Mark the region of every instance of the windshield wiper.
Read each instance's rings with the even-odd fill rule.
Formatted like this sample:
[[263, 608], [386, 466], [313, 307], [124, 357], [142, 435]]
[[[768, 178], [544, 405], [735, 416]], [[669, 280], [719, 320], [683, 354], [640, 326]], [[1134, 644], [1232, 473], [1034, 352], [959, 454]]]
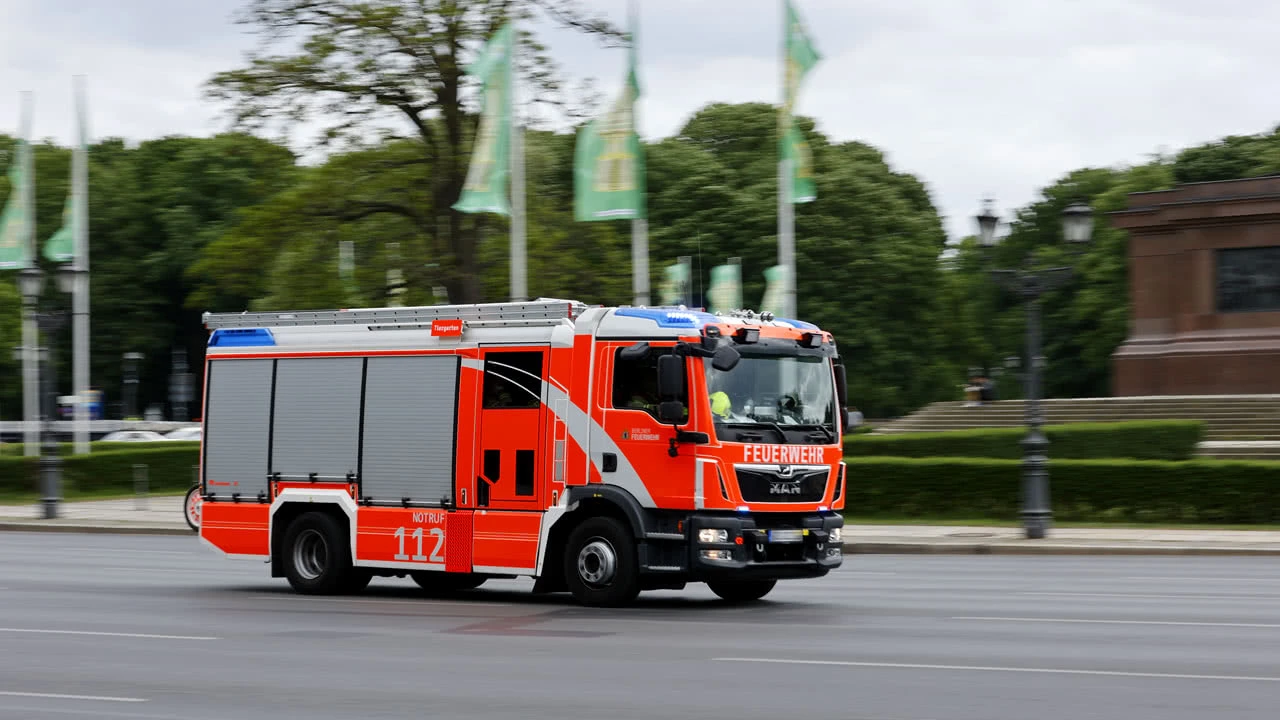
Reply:
[[[828, 442], [835, 442], [836, 437], [833, 431], [825, 425], [821, 424], [815, 424], [813, 425], [802, 425], [802, 427], [809, 429], [813, 429], [821, 431], [823, 435]], [[809, 436], [813, 436], [811, 432]]]
[[782, 440], [783, 445], [789, 443], [786, 433], [778, 423], [770, 421], [761, 421], [761, 424], [767, 425], [776, 430]]
[[771, 421], [757, 420], [753, 418], [753, 422], [749, 423], [744, 423], [736, 422], [726, 423], [727, 427], [738, 428], [745, 428], [752, 429], [767, 426], [776, 431], [782, 439], [782, 443], [789, 443], [789, 440], [785, 432], [779, 424]]

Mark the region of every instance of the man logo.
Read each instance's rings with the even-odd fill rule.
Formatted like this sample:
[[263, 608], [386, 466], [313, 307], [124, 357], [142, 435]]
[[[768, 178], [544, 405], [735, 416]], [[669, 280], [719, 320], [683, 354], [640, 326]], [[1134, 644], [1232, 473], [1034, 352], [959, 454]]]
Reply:
[[790, 465], [779, 465], [775, 471], [775, 475], [779, 478], [779, 481], [770, 482], [770, 489], [769, 491], [771, 495], [793, 495], [800, 494], [802, 489], [799, 482], [794, 479], [794, 467]]

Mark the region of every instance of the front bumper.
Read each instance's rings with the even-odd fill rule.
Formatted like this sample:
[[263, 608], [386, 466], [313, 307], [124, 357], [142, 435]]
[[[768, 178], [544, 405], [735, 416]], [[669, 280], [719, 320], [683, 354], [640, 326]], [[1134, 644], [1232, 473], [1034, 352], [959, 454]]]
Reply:
[[[843, 564], [842, 542], [831, 542], [831, 531], [844, 525], [843, 516], [833, 513], [815, 513], [776, 519], [767, 514], [699, 514], [689, 517], [689, 567], [694, 578], [723, 577], [762, 579], [780, 579], [820, 577]], [[723, 542], [701, 542], [700, 530], [725, 530]]]

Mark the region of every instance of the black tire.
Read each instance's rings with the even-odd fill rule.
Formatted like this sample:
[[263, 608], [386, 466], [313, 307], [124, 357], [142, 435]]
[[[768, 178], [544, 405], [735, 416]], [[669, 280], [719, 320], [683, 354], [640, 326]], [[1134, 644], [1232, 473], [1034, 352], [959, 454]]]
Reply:
[[713, 593], [725, 600], [734, 603], [753, 602], [759, 600], [769, 593], [776, 585], [777, 580], [708, 580], [707, 584]]
[[361, 592], [370, 584], [374, 576], [373, 572], [364, 568], [353, 567], [348, 575], [343, 591], [347, 593], [353, 594]]
[[192, 514], [193, 509], [197, 513], [201, 512], [199, 508], [193, 508], [194, 501], [202, 506], [202, 501], [199, 496], [200, 490], [200, 485], [193, 485], [187, 492], [184, 497], [183, 512], [185, 521], [193, 531], [199, 532], [199, 522], [193, 519]]
[[568, 588], [578, 602], [586, 606], [603, 607], [617, 607], [629, 604], [636, 598], [641, 590], [638, 568], [636, 543], [625, 525], [612, 517], [596, 517], [586, 520], [573, 530], [567, 541], [563, 560], [565, 577]]
[[343, 593], [350, 586], [353, 570], [346, 530], [328, 513], [313, 511], [301, 515], [290, 524], [286, 532], [283, 545], [284, 551], [283, 563], [288, 581], [297, 592], [310, 595]]
[[423, 589], [432, 593], [449, 593], [469, 590], [477, 588], [487, 580], [486, 576], [467, 573], [456, 573], [436, 571], [420, 571], [409, 573], [413, 580]]

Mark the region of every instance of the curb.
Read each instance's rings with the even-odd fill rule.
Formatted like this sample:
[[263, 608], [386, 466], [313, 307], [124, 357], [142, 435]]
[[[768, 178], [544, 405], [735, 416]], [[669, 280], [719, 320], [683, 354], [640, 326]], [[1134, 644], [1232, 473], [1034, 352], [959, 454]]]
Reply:
[[195, 537], [196, 533], [185, 527], [110, 526], [75, 524], [57, 524], [37, 522], [0, 522], [0, 531], [105, 534], [134, 535], [186, 536]]
[[1064, 555], [1085, 556], [1093, 555], [1132, 556], [1280, 556], [1280, 547], [1241, 547], [1121, 545], [1012, 544], [899, 542], [856, 542], [843, 544], [843, 553], [848, 554], [921, 554], [959, 555]]
[[[1280, 556], [1280, 547], [1219, 546], [1103, 545], [1091, 545], [1016, 543], [971, 543], [883, 542], [844, 542], [842, 551], [848, 555], [883, 554], [920, 555], [1023, 555], [1096, 556], [1100, 555], [1127, 556]], [[57, 524], [33, 521], [29, 522], [0, 522], [0, 531], [169, 536], [196, 537], [196, 533], [185, 527], [109, 526], [85, 524]]]

